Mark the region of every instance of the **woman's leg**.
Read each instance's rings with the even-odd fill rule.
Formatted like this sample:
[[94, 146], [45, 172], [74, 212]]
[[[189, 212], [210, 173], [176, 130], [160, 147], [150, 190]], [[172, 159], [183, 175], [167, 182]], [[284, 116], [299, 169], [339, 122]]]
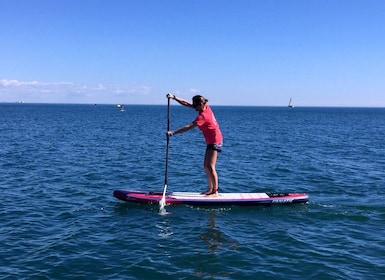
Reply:
[[208, 190], [202, 194], [212, 194], [217, 193], [218, 189], [218, 178], [216, 170], [216, 163], [218, 152], [215, 150], [211, 149], [207, 149], [205, 155], [204, 164], [204, 168], [207, 176], [208, 184]]

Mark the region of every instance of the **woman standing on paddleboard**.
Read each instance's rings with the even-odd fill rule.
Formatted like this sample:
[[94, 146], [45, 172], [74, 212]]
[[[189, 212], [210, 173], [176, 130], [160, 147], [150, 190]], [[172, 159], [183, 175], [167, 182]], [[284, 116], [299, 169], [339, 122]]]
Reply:
[[213, 113], [209, 105], [206, 103], [209, 101], [202, 96], [197, 95], [192, 98], [192, 103], [186, 100], [180, 98], [168, 93], [167, 98], [175, 99], [178, 103], [187, 107], [194, 108], [198, 113], [198, 115], [194, 121], [174, 131], [168, 131], [166, 136], [172, 136], [176, 134], [185, 132], [197, 126], [202, 131], [207, 145], [204, 160], [204, 168], [207, 176], [208, 184], [208, 189], [201, 194], [210, 195], [216, 195], [218, 192], [218, 176], [216, 170], [216, 163], [218, 152], [221, 152], [223, 140], [221, 131]]

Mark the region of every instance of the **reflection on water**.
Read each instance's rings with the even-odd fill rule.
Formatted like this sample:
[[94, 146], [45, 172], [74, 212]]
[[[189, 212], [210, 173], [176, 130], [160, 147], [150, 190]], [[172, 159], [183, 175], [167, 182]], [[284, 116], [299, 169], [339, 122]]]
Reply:
[[170, 237], [173, 233], [171, 229], [170, 222], [167, 220], [163, 220], [165, 221], [159, 221], [156, 225], [157, 230], [158, 228], [158, 234], [161, 238], [165, 239]]
[[208, 216], [207, 231], [200, 235], [200, 239], [204, 240], [207, 244], [208, 249], [214, 254], [221, 246], [225, 249], [237, 250], [238, 246], [238, 242], [230, 238], [219, 229], [216, 226], [216, 220], [221, 210], [214, 209], [210, 211]]
[[195, 265], [196, 268], [194, 272], [194, 276], [201, 278], [230, 278], [235, 271], [232, 271], [228, 269], [224, 269], [221, 264], [222, 262], [222, 257], [225, 255], [229, 256], [228, 251], [237, 251], [239, 246], [238, 242], [232, 239], [223, 232], [216, 224], [217, 218], [223, 211], [219, 209], [210, 209], [207, 216], [208, 217], [207, 226], [204, 232], [199, 235], [199, 239], [204, 241], [206, 245], [208, 250], [205, 251], [204, 256], [204, 261], [201, 260], [203, 256], [199, 257], [198, 264], [199, 265]]

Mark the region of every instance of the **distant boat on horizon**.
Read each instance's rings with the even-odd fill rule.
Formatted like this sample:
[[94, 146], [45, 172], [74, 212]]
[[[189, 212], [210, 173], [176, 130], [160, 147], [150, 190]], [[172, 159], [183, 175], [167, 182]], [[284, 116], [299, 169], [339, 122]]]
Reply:
[[292, 99], [290, 98], [288, 106], [290, 108], [294, 108], [294, 105], [292, 103]]
[[118, 104], [116, 105], [118, 109], [119, 107], [120, 109], [120, 111], [124, 112], [125, 110], [125, 106], [122, 104]]

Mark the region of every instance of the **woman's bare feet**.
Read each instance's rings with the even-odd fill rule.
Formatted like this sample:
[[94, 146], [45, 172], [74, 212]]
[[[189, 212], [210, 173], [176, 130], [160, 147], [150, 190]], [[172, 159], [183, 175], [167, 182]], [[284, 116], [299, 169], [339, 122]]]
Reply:
[[218, 189], [210, 190], [210, 189], [206, 191], [201, 193], [201, 194], [209, 196], [209, 195], [216, 196], [218, 195]]
[[201, 193], [203, 195], [208, 195], [212, 194], [213, 191], [210, 189], [207, 190]]

